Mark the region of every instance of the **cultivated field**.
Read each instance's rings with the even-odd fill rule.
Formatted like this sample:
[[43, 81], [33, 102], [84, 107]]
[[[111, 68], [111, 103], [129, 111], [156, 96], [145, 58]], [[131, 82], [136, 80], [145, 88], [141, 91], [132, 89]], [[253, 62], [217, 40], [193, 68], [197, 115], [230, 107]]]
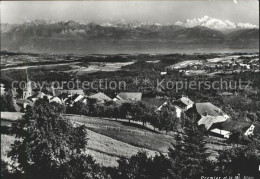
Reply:
[[186, 68], [188, 65], [193, 66], [191, 65], [196, 65], [201, 64], [199, 65], [203, 64], [201, 61], [197, 60], [185, 60], [187, 61], [183, 61], [170, 66], [172, 68], [176, 68], [174, 69], [181, 68]]
[[77, 75], [81, 75], [87, 73], [92, 73], [100, 71], [115, 71], [120, 70], [122, 66], [126, 66], [127, 65], [133, 64], [135, 62], [120, 62], [122, 63], [116, 62], [112, 62], [114, 63], [105, 63], [102, 65], [101, 65], [98, 63], [91, 63], [86, 66], [87, 65], [81, 64], [76, 65], [78, 66], [74, 66], [73, 65], [74, 69], [67, 72], [73, 72], [77, 74]]

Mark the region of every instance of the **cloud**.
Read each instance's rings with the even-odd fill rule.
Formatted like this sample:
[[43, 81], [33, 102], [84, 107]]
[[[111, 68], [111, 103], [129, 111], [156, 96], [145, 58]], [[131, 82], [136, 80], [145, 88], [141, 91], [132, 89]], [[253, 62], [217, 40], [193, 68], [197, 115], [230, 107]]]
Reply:
[[201, 18], [188, 19], [184, 22], [179, 22], [181, 21], [176, 22], [175, 25], [179, 25], [184, 27], [188, 27], [203, 26], [214, 29], [222, 30], [227, 29], [245, 28], [247, 29], [254, 28], [259, 28], [258, 26], [248, 23], [240, 23], [242, 22], [236, 23], [232, 22], [228, 20], [223, 20], [212, 18], [208, 16], [205, 16]]

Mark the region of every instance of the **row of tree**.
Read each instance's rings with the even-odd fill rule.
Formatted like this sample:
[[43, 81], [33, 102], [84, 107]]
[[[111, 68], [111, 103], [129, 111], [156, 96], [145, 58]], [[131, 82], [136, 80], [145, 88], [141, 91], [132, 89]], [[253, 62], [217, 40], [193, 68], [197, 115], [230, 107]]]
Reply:
[[103, 118], [101, 117], [115, 118], [116, 120], [119, 118], [128, 119], [130, 123], [132, 119], [132, 121], [142, 122], [144, 125], [148, 123], [161, 131], [162, 130], [166, 131], [166, 133], [175, 129], [177, 130], [182, 121], [185, 121], [181, 118], [178, 118], [177, 116], [175, 107], [174, 107], [169, 100], [166, 105], [165, 105], [159, 110], [154, 106], [149, 104], [142, 101], [136, 102], [127, 102], [120, 104], [113, 101], [107, 101], [103, 104], [99, 104], [95, 99], [88, 99], [88, 102], [86, 104], [80, 101], [76, 102], [71, 106], [67, 106], [66, 111], [67, 113], [85, 115], [93, 116]]
[[188, 120], [183, 126], [184, 134], [177, 134], [168, 152], [168, 155], [161, 154], [154, 157], [148, 157], [145, 153], [141, 152], [129, 158], [123, 158], [119, 159], [117, 167], [103, 167], [96, 163], [94, 159], [87, 154], [87, 146], [86, 131], [84, 126], [74, 127], [71, 122], [62, 116], [64, 108], [58, 104], [52, 103], [50, 104], [42, 100], [38, 100], [32, 109], [28, 109], [23, 118], [12, 125], [11, 132], [19, 139], [14, 142], [8, 155], [13, 163], [1, 162], [1, 178], [13, 178], [64, 179], [103, 179], [161, 179], [165, 178], [174, 179], [191, 179], [214, 176], [229, 176], [233, 177], [238, 175], [259, 178], [259, 173], [258, 168], [260, 160], [257, 154], [256, 146], [252, 144], [246, 147], [241, 147], [233, 148], [219, 152], [219, 156], [216, 161], [209, 160], [208, 153], [204, 139], [203, 129], [198, 127], [196, 121], [192, 119]]

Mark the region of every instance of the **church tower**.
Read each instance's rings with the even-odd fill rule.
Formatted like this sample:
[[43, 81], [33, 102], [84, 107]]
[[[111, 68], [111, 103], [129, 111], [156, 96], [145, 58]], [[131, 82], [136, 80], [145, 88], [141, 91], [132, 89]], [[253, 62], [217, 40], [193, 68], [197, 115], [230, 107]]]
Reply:
[[32, 96], [32, 84], [29, 78], [28, 72], [26, 67], [26, 73], [27, 79], [26, 88], [23, 92], [23, 99], [27, 99], [28, 97]]

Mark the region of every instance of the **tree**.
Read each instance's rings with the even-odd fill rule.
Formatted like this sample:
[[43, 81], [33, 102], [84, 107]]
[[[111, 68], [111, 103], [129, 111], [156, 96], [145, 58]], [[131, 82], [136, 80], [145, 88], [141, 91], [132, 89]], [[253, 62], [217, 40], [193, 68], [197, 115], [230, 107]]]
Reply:
[[12, 112], [15, 111], [13, 101], [12, 96], [11, 96], [8, 94], [3, 94], [5, 95], [1, 95], [0, 98], [1, 111], [8, 111]]
[[121, 116], [120, 111], [120, 106], [116, 105], [115, 104], [113, 114], [116, 119], [116, 120]]
[[18, 174], [20, 173], [14, 172], [16, 173], [10, 173], [8, 167], [8, 163], [5, 161], [1, 160], [1, 178], [9, 179], [10, 177], [10, 179], [13, 178], [11, 179], [16, 178], [20, 178], [22, 177]]
[[110, 176], [106, 174], [106, 172], [93, 160], [92, 156], [82, 154], [80, 155], [73, 155], [71, 159], [67, 165], [65, 165], [64, 170], [66, 174], [66, 178], [71, 179], [110, 179]]
[[132, 118], [133, 120], [143, 122], [143, 127], [144, 125], [144, 124], [150, 120], [151, 114], [151, 109], [146, 103], [142, 102], [136, 102], [138, 103], [134, 103], [132, 111]]
[[256, 146], [253, 144], [251, 144], [247, 146], [237, 147], [232, 147], [234, 148], [224, 150], [219, 152], [218, 163], [217, 161], [218, 167], [218, 175], [221, 176], [225, 176], [229, 175], [232, 176], [236, 176], [240, 173], [242, 179], [244, 175], [245, 176], [251, 176], [255, 178], [259, 178], [260, 177], [259, 168], [260, 162], [260, 158], [257, 152]]
[[125, 102], [127, 103], [123, 103], [120, 108], [120, 113], [122, 116], [122, 118], [127, 118], [129, 119], [129, 123], [130, 123], [130, 119], [131, 121], [134, 105], [134, 104], [130, 102]]
[[168, 105], [164, 105], [159, 112], [159, 127], [158, 125], [159, 130], [165, 130], [167, 135], [167, 132], [173, 130], [177, 123], [177, 118], [178, 120], [175, 109], [174, 108], [171, 104], [166, 104]]
[[114, 116], [114, 109], [116, 105], [117, 104], [113, 101], [105, 101], [104, 108], [105, 106], [105, 116], [111, 118]]
[[173, 147], [169, 148], [169, 155], [171, 162], [172, 168], [171, 166], [172, 173], [174, 173], [181, 178], [196, 178], [198, 177], [210, 168], [210, 163], [207, 158], [206, 148], [205, 146], [203, 128], [198, 127], [196, 121], [192, 119], [190, 119], [186, 121], [184, 129], [184, 134], [180, 136], [179, 132], [175, 137], [175, 144], [173, 144]]
[[238, 144], [242, 143], [243, 137], [243, 131], [241, 129], [237, 129], [232, 131], [231, 132], [231, 133], [228, 139], [228, 142], [232, 143], [236, 143], [238, 148]]
[[152, 110], [151, 108], [150, 118], [150, 122], [149, 120], [150, 124], [154, 127], [154, 132], [156, 127], [157, 129], [159, 126], [159, 116], [158, 111], [157, 113], [155, 106]]
[[117, 175], [119, 175], [115, 178], [128, 179], [132, 179], [136, 178], [141, 179], [148, 178], [149, 172], [147, 169], [148, 163], [150, 163], [151, 158], [150, 160], [147, 156], [146, 153], [143, 153], [139, 152], [138, 154], [131, 157], [130, 159], [124, 158], [119, 159], [118, 162], [119, 165], [117, 169]]
[[68, 106], [67, 109], [67, 113], [73, 114], [86, 115], [88, 112], [88, 106], [81, 101], [79, 101], [75, 102], [72, 106]]
[[89, 111], [89, 115], [93, 116], [97, 115], [97, 111], [98, 113], [97, 108], [97, 99], [93, 98], [89, 98], [88, 97], [87, 104]]
[[110, 171], [112, 178], [119, 179], [153, 179], [168, 178], [172, 178], [169, 172], [170, 163], [168, 158], [163, 155], [157, 155], [154, 157], [148, 157], [146, 153], [144, 152], [138, 152], [137, 154], [129, 158], [120, 158], [118, 161], [118, 167], [113, 169]]
[[[75, 158], [83, 160], [79, 157], [83, 157], [86, 145], [87, 144], [85, 126], [74, 127], [70, 121], [62, 116], [64, 108], [55, 102], [50, 104], [40, 99], [36, 101], [34, 106], [26, 112], [22, 119], [13, 124], [11, 131], [20, 139], [15, 141], [9, 154], [11, 159], [18, 162], [16, 169], [21, 171], [23, 175], [29, 178], [67, 178], [67, 174], [65, 169], [75, 167], [73, 162]], [[88, 179], [92, 177], [84, 177]], [[91, 167], [92, 163], [88, 166]]]
[[101, 104], [97, 106], [97, 112], [100, 118], [100, 119], [105, 116], [105, 106], [102, 104]]

